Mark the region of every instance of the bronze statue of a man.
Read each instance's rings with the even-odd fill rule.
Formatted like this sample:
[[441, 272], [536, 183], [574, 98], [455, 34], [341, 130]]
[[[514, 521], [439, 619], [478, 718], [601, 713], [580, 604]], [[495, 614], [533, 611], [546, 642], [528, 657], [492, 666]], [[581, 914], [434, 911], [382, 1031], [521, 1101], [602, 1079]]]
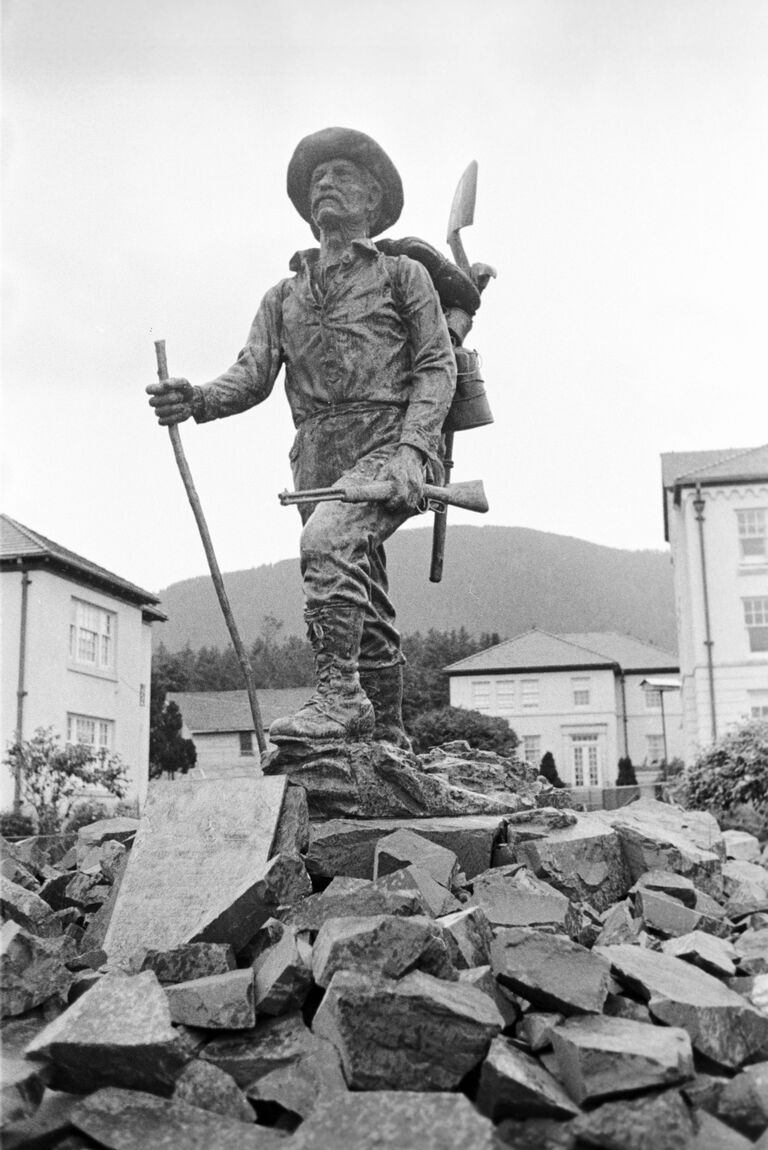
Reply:
[[241, 412], [267, 399], [281, 367], [285, 366], [285, 388], [297, 431], [290, 455], [296, 489], [389, 479], [394, 493], [386, 504], [325, 502], [302, 507], [301, 565], [308, 632], [315, 656], [316, 691], [295, 715], [273, 722], [269, 735], [277, 744], [293, 740], [382, 739], [409, 746], [402, 722], [402, 655], [387, 579], [383, 542], [411, 515], [419, 502], [425, 477], [440, 478], [440, 434], [456, 387], [455, 357], [438, 297], [426, 268], [408, 257], [382, 254], [371, 239], [398, 220], [403, 204], [402, 183], [393, 162], [373, 139], [355, 130], [331, 127], [308, 136], [298, 144], [288, 167], [287, 190], [293, 203], [320, 242], [320, 247], [298, 252], [289, 263], [293, 274], [270, 289], [262, 300], [243, 349], [234, 365], [204, 387], [177, 378], [147, 387], [160, 424], [169, 425], [192, 417], [199, 423]]

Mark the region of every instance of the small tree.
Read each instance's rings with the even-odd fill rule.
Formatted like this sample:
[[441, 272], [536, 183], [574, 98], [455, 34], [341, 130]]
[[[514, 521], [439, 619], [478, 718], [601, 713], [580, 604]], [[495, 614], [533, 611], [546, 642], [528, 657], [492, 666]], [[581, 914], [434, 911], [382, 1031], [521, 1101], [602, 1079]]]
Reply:
[[518, 744], [518, 737], [504, 718], [486, 715], [477, 711], [448, 706], [423, 713], [412, 722], [410, 730], [416, 752], [423, 753], [446, 742], [463, 739], [476, 748], [495, 752], [502, 756], [510, 756]]
[[739, 805], [750, 805], [759, 813], [768, 814], [768, 720], [750, 720], [724, 734], [708, 748], [701, 752], [696, 761], [683, 775], [682, 791], [686, 805], [694, 809], [711, 809], [726, 812]]
[[119, 798], [125, 794], [127, 786], [127, 771], [119, 757], [104, 750], [81, 744], [60, 744], [60, 738], [49, 728], [38, 728], [31, 739], [13, 745], [9, 748], [5, 762], [20, 779], [22, 799], [34, 809], [37, 817], [37, 830], [40, 835], [59, 832], [76, 796], [89, 788], [98, 787]]
[[551, 751], [546, 751], [542, 757], [539, 768], [539, 774], [545, 778], [552, 786], [561, 789], [565, 788], [566, 784], [561, 778], [558, 773], [554, 757]]
[[180, 710], [175, 702], [169, 702], [158, 713], [150, 729], [150, 775], [155, 778], [165, 772], [173, 780], [177, 771], [185, 775], [195, 763], [197, 757], [194, 742], [181, 736], [183, 722]]
[[616, 781], [616, 787], [627, 786], [637, 786], [637, 779], [634, 767], [630, 755], [619, 757], [618, 764], [618, 775]]

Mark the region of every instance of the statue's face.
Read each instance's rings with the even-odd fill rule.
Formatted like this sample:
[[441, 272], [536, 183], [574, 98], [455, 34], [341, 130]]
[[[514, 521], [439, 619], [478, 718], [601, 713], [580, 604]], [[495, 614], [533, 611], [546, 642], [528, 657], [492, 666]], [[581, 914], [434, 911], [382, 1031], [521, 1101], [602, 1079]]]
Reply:
[[312, 217], [320, 229], [336, 222], [359, 225], [369, 225], [377, 209], [382, 195], [378, 186], [366, 171], [351, 161], [344, 159], [335, 159], [319, 164], [313, 172], [310, 184], [310, 198]]

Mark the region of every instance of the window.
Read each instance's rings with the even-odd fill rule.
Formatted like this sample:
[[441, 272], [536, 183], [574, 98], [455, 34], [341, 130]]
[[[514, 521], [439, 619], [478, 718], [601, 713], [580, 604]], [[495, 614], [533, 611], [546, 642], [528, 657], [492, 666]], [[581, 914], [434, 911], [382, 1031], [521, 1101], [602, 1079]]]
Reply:
[[598, 735], [574, 735], [572, 738], [573, 785], [577, 787], [592, 786], [599, 786], [600, 781], [598, 753]]
[[523, 756], [526, 762], [536, 767], [540, 765], [541, 753], [540, 749], [541, 741], [541, 735], [525, 735], [522, 737], [523, 749]]
[[539, 705], [539, 679], [523, 679], [521, 682], [521, 700], [523, 709], [536, 709]]
[[497, 680], [496, 687], [496, 698], [498, 710], [508, 712], [514, 710], [515, 698], [515, 681], [510, 679]]
[[238, 731], [239, 738], [240, 752], [240, 756], [253, 756], [254, 752], [253, 747], [252, 731]]
[[768, 560], [768, 526], [765, 508], [751, 508], [737, 511], [738, 532], [740, 549], [740, 557], [743, 562], [759, 562]]
[[652, 764], [661, 763], [664, 758], [664, 739], [662, 734], [655, 734], [646, 736], [647, 742], [647, 756], [648, 762]]
[[756, 690], [748, 692], [749, 704], [749, 715], [751, 718], [768, 719], [768, 690]]
[[646, 710], [660, 710], [662, 703], [662, 693], [660, 689], [647, 687], [644, 690], [644, 700]]
[[115, 665], [115, 647], [116, 615], [93, 604], [73, 598], [69, 634], [69, 660], [78, 665], [104, 671], [113, 670]]
[[490, 703], [491, 685], [489, 680], [471, 682], [471, 700], [473, 709], [484, 711], [490, 709]]
[[751, 652], [759, 652], [768, 651], [768, 595], [743, 599], [744, 618], [748, 631], [750, 648]]
[[111, 750], [114, 745], [114, 721], [95, 717], [69, 713], [67, 717], [67, 742], [71, 744], [82, 744], [98, 750]]
[[590, 702], [590, 681], [589, 677], [579, 677], [571, 679], [573, 694], [573, 702], [574, 706], [588, 706]]

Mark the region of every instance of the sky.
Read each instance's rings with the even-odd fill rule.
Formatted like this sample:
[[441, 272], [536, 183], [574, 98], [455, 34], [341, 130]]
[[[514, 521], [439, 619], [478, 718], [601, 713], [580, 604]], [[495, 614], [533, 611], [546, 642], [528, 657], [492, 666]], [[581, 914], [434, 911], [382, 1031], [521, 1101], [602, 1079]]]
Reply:
[[[287, 274], [291, 253], [315, 242], [285, 194], [286, 167], [299, 138], [331, 124], [357, 128], [377, 138], [399, 168], [405, 189], [405, 209], [388, 236], [419, 235], [444, 250], [452, 193], [470, 159], [479, 163], [475, 224], [462, 233], [469, 258], [497, 266], [466, 345], [478, 349], [495, 424], [456, 435], [454, 479], [484, 479], [492, 510], [484, 518], [452, 511], [451, 521], [527, 527], [629, 549], [663, 548], [659, 453], [750, 446], [765, 442], [768, 280], [768, 7], [764, 0], [475, 0], [273, 0], [2, 0], [3, 207], [2, 511], [149, 591], [206, 572], [204, 555], [165, 431], [156, 426], [143, 389], [155, 379], [154, 339], [165, 338], [170, 372], [204, 384], [234, 362], [264, 291]], [[212, 425], [183, 424], [182, 437], [222, 570], [240, 570], [298, 555], [298, 514], [278, 504], [277, 493], [291, 483], [287, 457], [293, 434], [281, 379], [266, 404]]]

